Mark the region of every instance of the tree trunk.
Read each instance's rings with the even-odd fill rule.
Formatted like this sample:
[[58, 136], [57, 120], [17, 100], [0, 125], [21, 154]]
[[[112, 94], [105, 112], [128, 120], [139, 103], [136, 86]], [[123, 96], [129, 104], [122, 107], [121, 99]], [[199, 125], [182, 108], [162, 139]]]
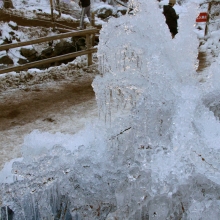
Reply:
[[3, 0], [4, 4], [4, 8], [8, 9], [9, 8], [14, 8], [12, 1], [13, 0]]

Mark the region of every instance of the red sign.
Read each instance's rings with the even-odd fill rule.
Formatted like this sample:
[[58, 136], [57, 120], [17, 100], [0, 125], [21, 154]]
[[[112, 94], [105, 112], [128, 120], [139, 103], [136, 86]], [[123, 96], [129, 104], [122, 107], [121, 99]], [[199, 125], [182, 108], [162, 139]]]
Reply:
[[197, 18], [196, 17], [196, 22], [206, 22], [207, 20], [207, 13], [205, 12], [201, 12]]

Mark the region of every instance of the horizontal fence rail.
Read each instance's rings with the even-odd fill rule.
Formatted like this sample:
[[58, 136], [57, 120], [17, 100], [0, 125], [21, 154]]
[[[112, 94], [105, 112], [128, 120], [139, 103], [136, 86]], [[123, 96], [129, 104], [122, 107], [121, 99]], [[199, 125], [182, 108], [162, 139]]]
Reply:
[[80, 51], [67, 54], [50, 58], [38, 61], [28, 63], [28, 64], [21, 65], [2, 69], [0, 69], [0, 74], [16, 71], [27, 70], [28, 68], [37, 67], [41, 65], [55, 62], [72, 58], [83, 55], [88, 55], [88, 65], [92, 65], [92, 53], [93, 53], [97, 52], [97, 48], [92, 47], [94, 39], [95, 34], [99, 32], [99, 30], [94, 28], [90, 29], [87, 29], [78, 31], [74, 31], [47, 37], [40, 38], [33, 40], [28, 41], [9, 44], [3, 45], [0, 46], [0, 51], [7, 50], [14, 48], [30, 45], [44, 42], [49, 41], [65, 38], [77, 36], [86, 36], [86, 43], [87, 49], [85, 50]]
[[93, 34], [98, 33], [98, 29], [85, 29], [87, 30], [76, 31], [56, 35], [47, 37], [39, 38], [34, 40], [22, 42], [15, 43], [9, 44], [4, 45], [0, 46], [0, 51], [18, 47], [25, 46], [33, 44], [42, 43], [42, 42], [55, 40], [65, 38], [77, 36], [83, 36], [89, 34]]
[[83, 55], [91, 54], [97, 52], [97, 48], [91, 48], [93, 49], [83, 50], [78, 52], [70, 53], [68, 54], [55, 57], [46, 59], [39, 61], [33, 62], [26, 64], [13, 67], [2, 69], [0, 70], [0, 74], [11, 72], [13, 71], [17, 71], [26, 70], [30, 68], [39, 66], [44, 64], [51, 63], [64, 60], [71, 58], [72, 58]]

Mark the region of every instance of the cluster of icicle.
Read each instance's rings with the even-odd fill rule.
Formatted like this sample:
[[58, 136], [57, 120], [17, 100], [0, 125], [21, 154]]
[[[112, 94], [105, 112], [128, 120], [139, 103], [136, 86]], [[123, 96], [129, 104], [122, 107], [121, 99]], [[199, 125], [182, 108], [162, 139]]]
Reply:
[[[152, 219], [162, 220], [167, 219], [218, 219], [220, 215], [219, 201], [220, 183], [219, 145], [220, 141], [219, 104], [217, 97], [220, 92], [214, 82], [210, 80], [201, 84], [198, 80], [196, 71], [198, 42], [193, 30], [194, 19], [196, 15], [196, 5], [188, 5], [187, 13], [180, 18], [178, 35], [172, 39], [161, 12], [156, 1], [133, 0], [129, 2], [135, 10], [120, 18], [112, 18], [103, 27], [100, 33], [100, 42], [98, 47], [99, 69], [102, 75], [96, 78], [93, 83], [97, 101], [100, 119], [92, 124], [79, 134], [84, 144], [78, 145], [72, 141], [72, 150], [68, 150], [61, 144], [39, 150], [35, 154], [30, 150], [33, 143], [27, 141], [24, 153], [24, 161], [14, 163], [13, 170], [20, 178], [9, 184], [2, 184], [1, 192], [4, 206], [9, 208], [13, 211], [14, 219], [72, 219], [76, 220], [121, 219], [129, 220]], [[32, 134], [39, 138], [41, 134]], [[180, 35], [188, 37], [183, 39]]]

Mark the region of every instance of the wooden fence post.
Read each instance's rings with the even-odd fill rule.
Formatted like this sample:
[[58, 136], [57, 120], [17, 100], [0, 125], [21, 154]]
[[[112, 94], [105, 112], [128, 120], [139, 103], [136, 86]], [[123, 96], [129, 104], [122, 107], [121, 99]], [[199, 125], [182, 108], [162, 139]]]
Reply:
[[53, 0], [50, 0], [51, 10], [51, 18], [53, 26], [53, 32], [55, 29], [54, 19], [53, 10]]
[[[93, 12], [92, 11], [91, 22], [92, 27], [95, 27], [95, 13]], [[91, 41], [92, 46], [94, 46], [95, 40], [95, 34], [92, 34], [92, 43]]]
[[92, 12], [91, 17], [91, 24], [94, 28], [95, 24], [95, 14], [96, 13]]
[[[91, 48], [92, 47], [91, 42], [91, 36], [92, 35], [88, 34], [86, 36], [86, 44], [87, 50]], [[88, 66], [92, 65], [92, 53], [88, 53], [88, 58], [87, 56], [88, 60]]]
[[60, 4], [60, 0], [56, 0], [57, 9], [59, 13], [59, 17], [61, 17], [61, 13]]
[[207, 15], [207, 19], [205, 29], [205, 37], [207, 35], [208, 31], [208, 27], [209, 21], [211, 10], [212, 2], [209, 2], [208, 10]]

